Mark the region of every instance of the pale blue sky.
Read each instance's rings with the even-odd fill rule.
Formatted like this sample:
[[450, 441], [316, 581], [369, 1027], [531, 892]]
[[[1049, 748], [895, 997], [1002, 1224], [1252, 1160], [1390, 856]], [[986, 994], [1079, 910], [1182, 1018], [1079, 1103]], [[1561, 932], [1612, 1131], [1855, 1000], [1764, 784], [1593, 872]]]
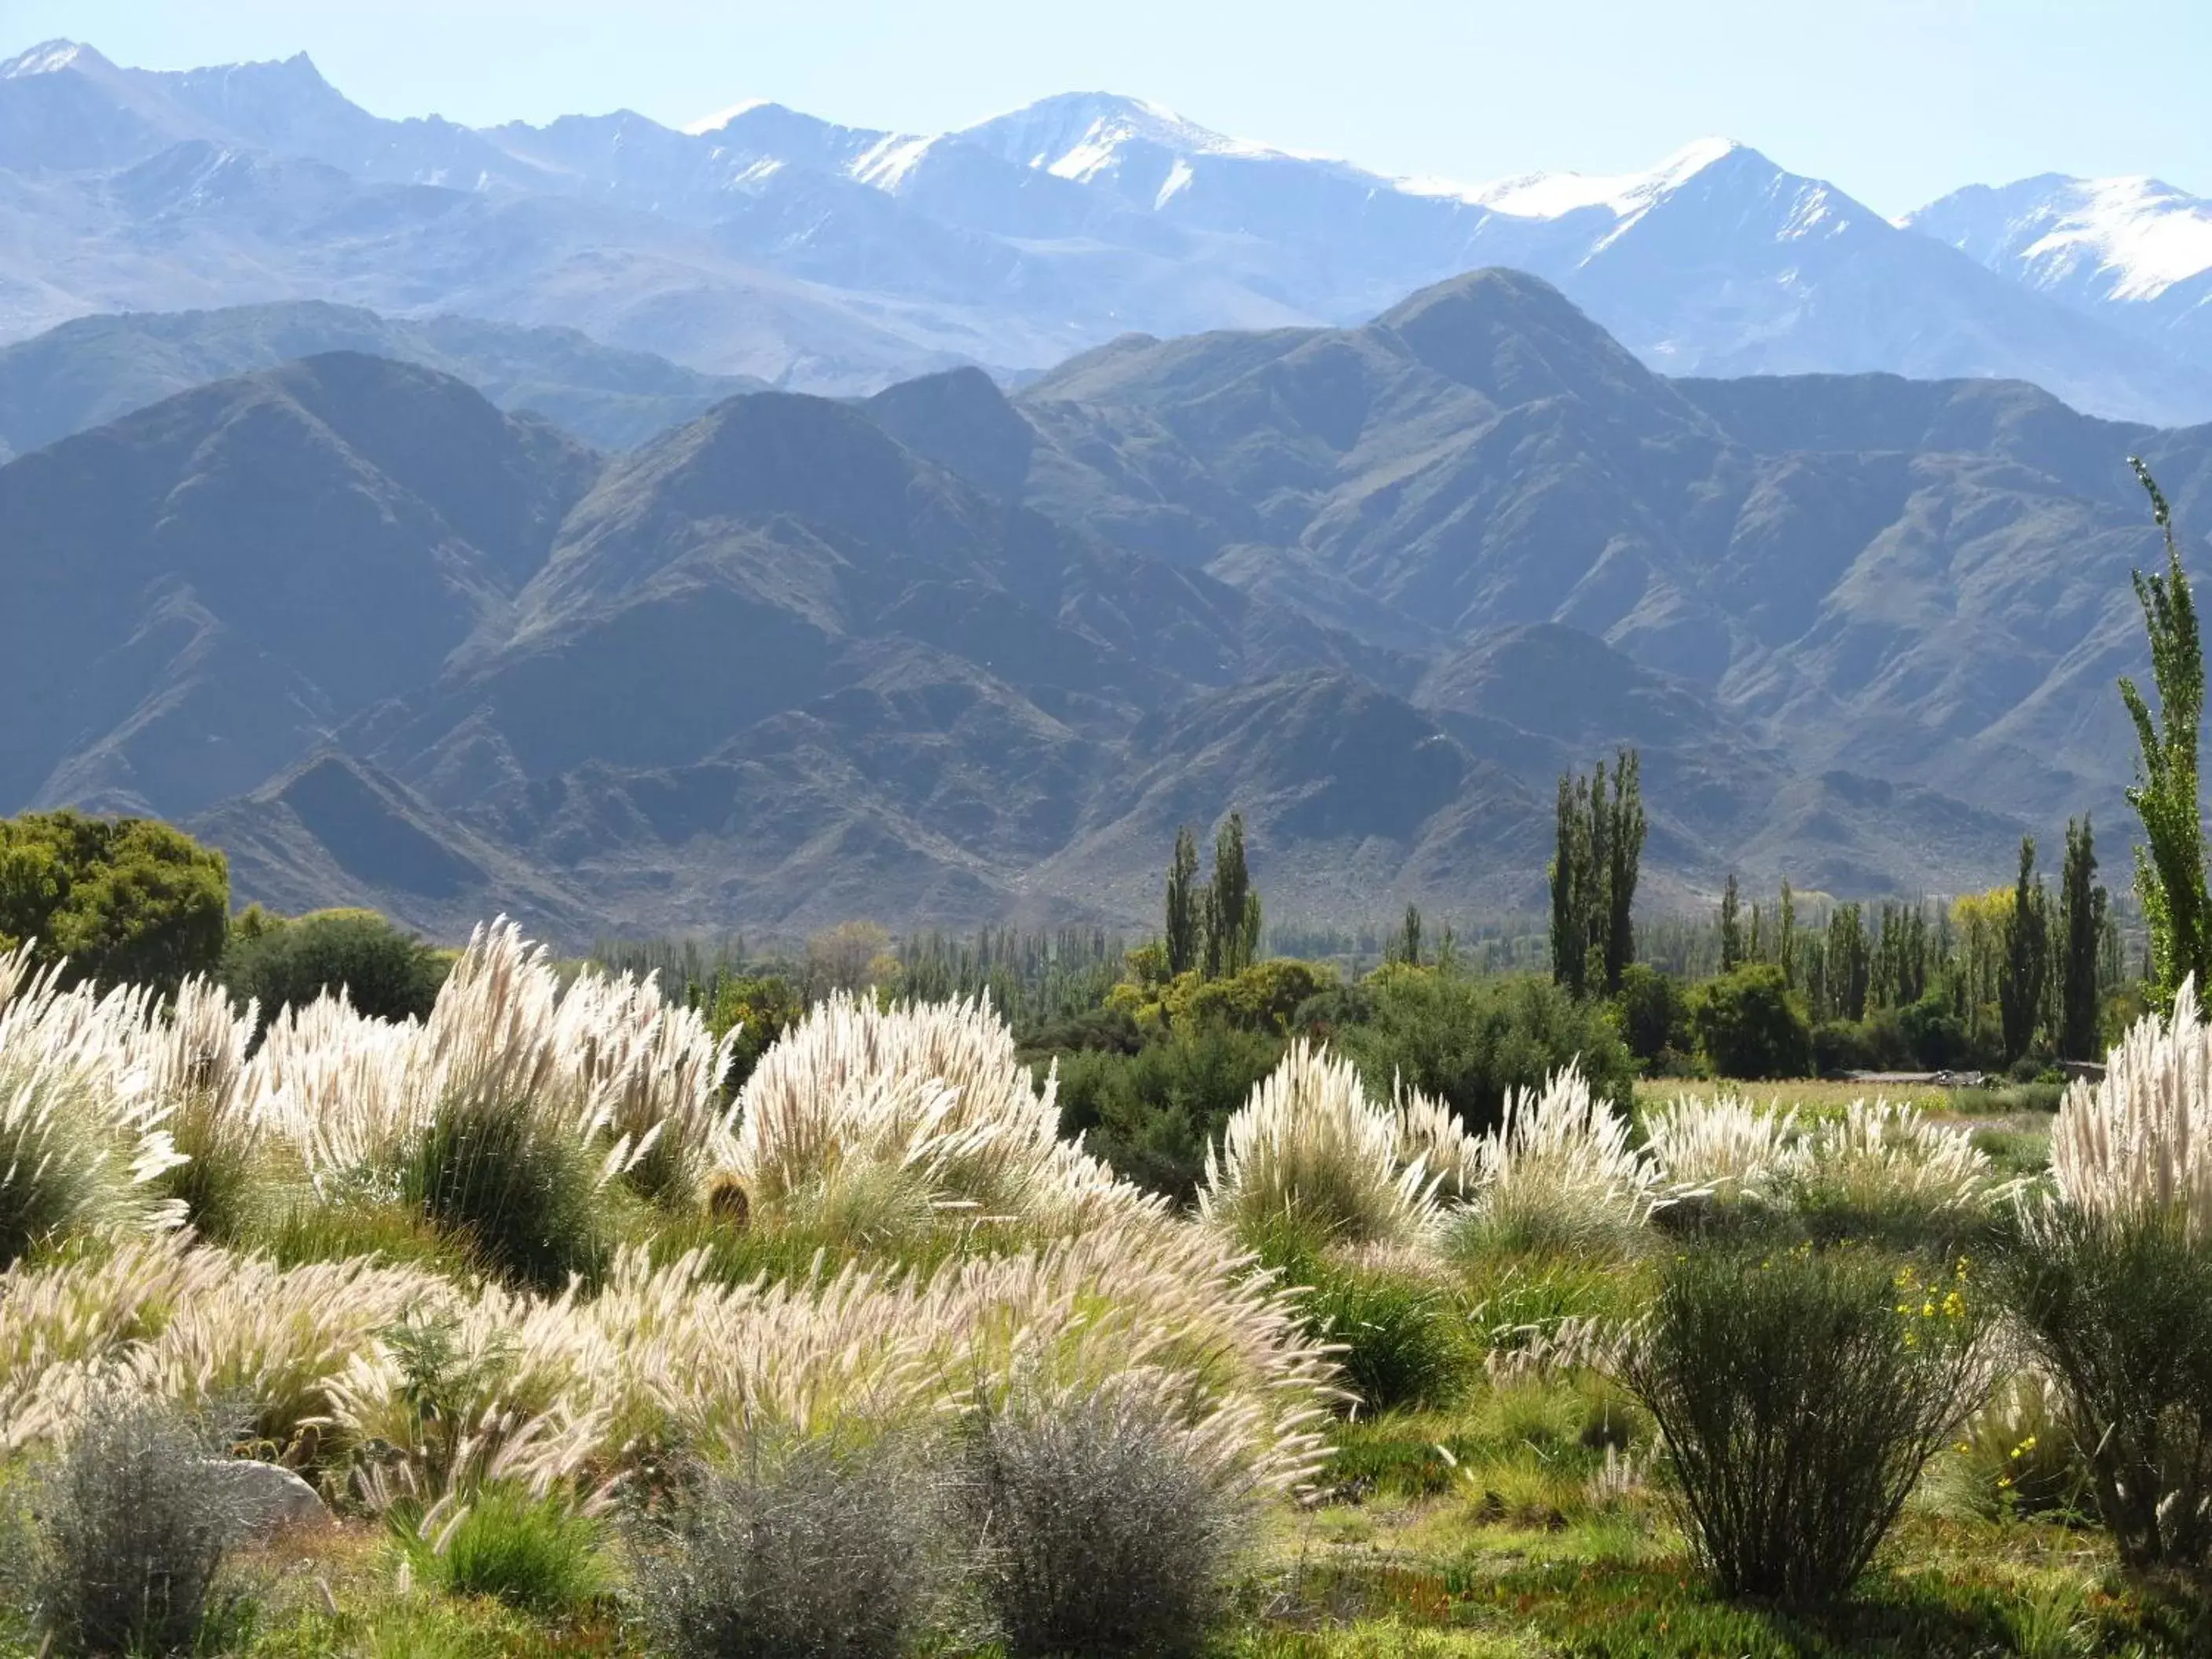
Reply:
[[1630, 170], [1710, 132], [1742, 138], [1792, 169], [1829, 179], [1884, 212], [1900, 212], [1960, 184], [2055, 172], [2153, 174], [2212, 194], [2212, 131], [2199, 94], [2212, 65], [2212, 3], [2205, 0], [1270, 0], [1265, 4], [1211, 0], [0, 0], [0, 52], [65, 34], [127, 63], [167, 68], [307, 51], [334, 84], [379, 114], [441, 113], [474, 124], [628, 106], [675, 125], [746, 97], [767, 97], [840, 121], [923, 131], [965, 124], [1056, 90], [1103, 89], [1139, 94], [1236, 136], [1348, 157], [1380, 170], [1480, 180], [1536, 169]]

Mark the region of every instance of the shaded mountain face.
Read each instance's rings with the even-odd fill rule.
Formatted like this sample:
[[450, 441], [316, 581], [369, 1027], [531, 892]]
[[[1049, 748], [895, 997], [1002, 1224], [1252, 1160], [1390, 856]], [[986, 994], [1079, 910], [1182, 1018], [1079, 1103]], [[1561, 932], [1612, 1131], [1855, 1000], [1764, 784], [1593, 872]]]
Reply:
[[524, 325], [562, 324], [713, 374], [750, 374], [795, 389], [848, 394], [964, 362], [1009, 374], [1036, 371], [1133, 327], [1162, 335], [1363, 321], [1409, 291], [1480, 265], [1509, 264], [1546, 276], [1651, 366], [1668, 374], [1860, 372], [2026, 378], [2096, 412], [2162, 422], [2212, 417], [2212, 362], [2176, 356], [2124, 317], [2015, 273], [1984, 248], [2020, 239], [1952, 232], [1948, 217], [1894, 226], [1838, 189], [1727, 141], [1698, 141], [1646, 172], [1607, 179], [1556, 173], [1474, 187], [1397, 178], [1230, 138], [1142, 100], [1096, 92], [1063, 94], [963, 130], [930, 137], [839, 125], [771, 104], [742, 105], [680, 133], [627, 112], [474, 131], [441, 120], [380, 120], [349, 102], [304, 58], [161, 74], [116, 66], [88, 46], [57, 40], [0, 65], [0, 338], [19, 337], [82, 313], [316, 298], [415, 315], [451, 312]]
[[240, 892], [279, 903], [371, 902], [441, 933], [506, 908], [561, 939], [617, 930], [807, 929], [863, 913], [897, 925], [1085, 917], [1142, 925], [1176, 826], [1246, 811], [1260, 879], [1277, 915], [1357, 923], [1413, 902], [1449, 915], [1538, 907], [1559, 775], [1635, 744], [1653, 820], [1643, 892], [1657, 908], [1702, 900], [1729, 871], [1863, 896], [1979, 888], [2005, 872], [2019, 839], [2087, 808], [2112, 821], [2130, 753], [2111, 680], [2142, 665], [2127, 573], [2158, 553], [2124, 457], [2148, 455], [2188, 525], [2212, 504], [2206, 434], [2101, 422], [2023, 385], [1858, 376], [1667, 380], [1534, 277], [1488, 270], [1423, 290], [1360, 327], [1119, 339], [1010, 396], [974, 369], [942, 372], [848, 403], [782, 392], [744, 394], [622, 456], [602, 457], [434, 370], [341, 353], [201, 387], [0, 467], [0, 694], [27, 713], [0, 747], [0, 810], [76, 800], [184, 816], [228, 851]]
[[198, 389], [0, 470], [0, 693], [14, 713], [0, 738], [0, 795], [15, 805], [67, 801], [185, 813], [254, 786], [349, 715], [421, 684], [476, 628], [504, 612], [543, 559], [555, 531], [598, 470], [597, 458], [546, 425], [501, 414], [459, 381], [378, 359], [341, 353]]
[[524, 329], [451, 316], [408, 322], [319, 301], [297, 301], [204, 312], [146, 313], [81, 319], [0, 349], [0, 461], [85, 430], [210, 381], [332, 351], [351, 351], [435, 368], [468, 382], [503, 409], [537, 413], [604, 451], [632, 447], [760, 382], [698, 374], [646, 354], [610, 349], [569, 329]]

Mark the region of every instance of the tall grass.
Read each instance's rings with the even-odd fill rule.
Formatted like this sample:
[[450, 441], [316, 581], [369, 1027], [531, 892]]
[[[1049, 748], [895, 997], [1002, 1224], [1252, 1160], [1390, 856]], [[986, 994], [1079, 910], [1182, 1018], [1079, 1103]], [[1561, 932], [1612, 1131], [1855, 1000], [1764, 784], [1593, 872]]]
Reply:
[[1254, 1238], [1285, 1224], [1333, 1243], [1416, 1243], [1431, 1237], [1440, 1218], [1433, 1196], [1439, 1177], [1429, 1166], [1424, 1136], [1435, 1126], [1431, 1114], [1413, 1108], [1407, 1123], [1371, 1103], [1355, 1066], [1304, 1042], [1294, 1044], [1226, 1126], [1218, 1151], [1211, 1152], [1198, 1203], [1202, 1215], [1233, 1232]]
[[1479, 1141], [1479, 1190], [1455, 1220], [1457, 1249], [1499, 1249], [1558, 1252], [1631, 1249], [1657, 1202], [1657, 1170], [1649, 1157], [1631, 1145], [1630, 1125], [1609, 1103], [1595, 1096], [1578, 1068], [1571, 1066], [1553, 1075], [1541, 1090], [1510, 1091], [1501, 1122]]

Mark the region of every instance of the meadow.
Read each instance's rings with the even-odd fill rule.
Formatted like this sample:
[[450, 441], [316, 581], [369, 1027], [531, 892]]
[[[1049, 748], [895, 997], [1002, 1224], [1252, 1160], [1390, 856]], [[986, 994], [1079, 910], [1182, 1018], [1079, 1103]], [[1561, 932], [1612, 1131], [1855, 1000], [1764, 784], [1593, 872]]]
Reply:
[[[1816, 1085], [1649, 1084], [1626, 1109], [1569, 1066], [1508, 1096], [1486, 1127], [1408, 1086], [1382, 1092], [1325, 1042], [1291, 1042], [1212, 1143], [1188, 1203], [1136, 1186], [1063, 1133], [1056, 1066], [1033, 1063], [989, 1004], [831, 994], [793, 1018], [728, 1092], [738, 1044], [647, 977], [560, 967], [501, 924], [460, 953], [423, 1019], [373, 1018], [327, 995], [268, 1021], [195, 978], [173, 994], [67, 984], [20, 950], [0, 963], [0, 1593], [9, 1651], [422, 1655], [1206, 1653], [1241, 1656], [2191, 1653], [2212, 1648], [2198, 1582], [2212, 1547], [2212, 1042], [2186, 992], [2170, 1024], [2148, 1020], [2055, 1115], [1950, 1097], [1874, 1103]], [[283, 1499], [219, 1473], [249, 1462], [295, 1472]]]

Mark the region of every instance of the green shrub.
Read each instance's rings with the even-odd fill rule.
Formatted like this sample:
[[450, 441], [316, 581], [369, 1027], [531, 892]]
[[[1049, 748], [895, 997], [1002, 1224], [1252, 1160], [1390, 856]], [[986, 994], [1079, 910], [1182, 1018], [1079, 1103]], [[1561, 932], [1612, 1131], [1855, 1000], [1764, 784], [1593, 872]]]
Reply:
[[539, 1122], [522, 1101], [471, 1101], [444, 1105], [409, 1153], [399, 1175], [402, 1197], [483, 1266], [518, 1284], [541, 1290], [559, 1289], [574, 1273], [591, 1277], [603, 1266], [610, 1242], [602, 1220], [602, 1198], [595, 1164], [586, 1146]]
[[1699, 987], [1693, 999], [1690, 1018], [1700, 1053], [1717, 1076], [1747, 1079], [1797, 1078], [1811, 1074], [1814, 1058], [1812, 1031], [1802, 1000], [1790, 990], [1781, 968], [1767, 963], [1748, 963]]
[[1059, 1098], [1062, 1134], [1084, 1134], [1086, 1146], [1128, 1180], [1187, 1203], [1204, 1175], [1207, 1146], [1281, 1057], [1282, 1045], [1271, 1036], [1212, 1024], [1180, 1029], [1133, 1054], [1092, 1049], [1061, 1058]]
[[1473, 1131], [1482, 1133], [1498, 1123], [1510, 1089], [1540, 1090], [1554, 1073], [1577, 1060], [1595, 1094], [1625, 1106], [1632, 1097], [1636, 1066], [1601, 1005], [1577, 1003], [1547, 977], [1534, 975], [1469, 976], [1398, 963], [1378, 971], [1365, 986], [1370, 1000], [1366, 1022], [1337, 1030], [1331, 1046], [1358, 1066], [1370, 1091], [1388, 1101], [1396, 1081], [1441, 1100]]
[[219, 977], [236, 998], [258, 1000], [264, 1023], [287, 1006], [301, 1006], [343, 988], [355, 1009], [374, 1017], [392, 1019], [427, 1017], [450, 966], [450, 957], [370, 910], [338, 910], [312, 914], [234, 939], [222, 959]]
[[207, 1479], [207, 1461], [221, 1454], [216, 1437], [171, 1407], [142, 1400], [97, 1400], [65, 1452], [48, 1473], [36, 1506], [39, 1523], [32, 1573], [35, 1611], [54, 1648], [63, 1653], [170, 1655], [197, 1651], [243, 1610], [218, 1592], [219, 1571], [244, 1534], [246, 1516], [236, 1488]]
[[1972, 1057], [1972, 1048], [1965, 1023], [1948, 999], [1941, 991], [1931, 991], [1920, 1000], [1897, 1011], [1897, 1029], [1919, 1068], [1925, 1070], [1950, 1070], [1968, 1064]]
[[1194, 1653], [1223, 1611], [1229, 1574], [1254, 1522], [1254, 1493], [1244, 1476], [1205, 1455], [1162, 1404], [1124, 1387], [1048, 1399], [1018, 1387], [1007, 1402], [983, 1409], [971, 1425], [963, 1491], [983, 1601], [1014, 1659]]
[[1370, 1413], [1404, 1407], [1448, 1407], [1462, 1394], [1474, 1372], [1477, 1352], [1468, 1339], [1467, 1322], [1445, 1289], [1416, 1274], [1333, 1260], [1306, 1231], [1286, 1218], [1267, 1229], [1255, 1243], [1262, 1264], [1276, 1270], [1284, 1285], [1308, 1287], [1300, 1308], [1303, 1325], [1318, 1340], [1340, 1346], [1340, 1382]]
[[1668, 1269], [1651, 1319], [1626, 1348], [1621, 1377], [1656, 1422], [1673, 1468], [1683, 1526], [1723, 1594], [1806, 1605], [1845, 1593], [1865, 1569], [1916, 1481], [1980, 1394], [1983, 1318], [1960, 1284], [1927, 1285], [1855, 1253], [1796, 1251], [1765, 1257], [1692, 1249]]
[[2099, 1509], [2128, 1565], [2202, 1568], [2212, 1560], [2212, 1241], [2191, 1237], [2179, 1216], [2149, 1209], [2106, 1218], [2055, 1206], [2037, 1214], [1994, 1253], [1996, 1281], [2062, 1397], [2076, 1441], [2086, 1449]]
[[436, 1530], [434, 1546], [414, 1534], [408, 1539], [410, 1553], [425, 1578], [449, 1595], [489, 1596], [526, 1612], [544, 1615], [574, 1614], [610, 1593], [613, 1581], [602, 1552], [605, 1541], [601, 1524], [558, 1498], [538, 1498], [505, 1485], [483, 1488], [458, 1522]]
[[1630, 963], [1624, 971], [1618, 1001], [1623, 1035], [1632, 1054], [1650, 1070], [1665, 1056], [1686, 1051], [1692, 1046], [1688, 999], [1679, 980], [1645, 963]]
[[213, 971], [228, 939], [228, 880], [225, 858], [155, 819], [92, 817], [70, 811], [0, 820], [0, 951], [35, 939], [35, 961], [43, 965], [66, 957], [68, 981], [139, 982], [173, 991], [186, 975]]
[[738, 975], [717, 980], [705, 997], [700, 1011], [717, 1041], [735, 1029], [738, 1034], [723, 1082], [724, 1090], [732, 1095], [749, 1079], [764, 1052], [805, 1015], [806, 1004], [799, 988], [781, 975]]
[[659, 1649], [678, 1659], [896, 1659], [921, 1625], [939, 1589], [939, 1509], [934, 1491], [896, 1447], [850, 1448], [817, 1440], [754, 1449], [736, 1468], [692, 1472], [664, 1511], [635, 1523], [635, 1586]]

